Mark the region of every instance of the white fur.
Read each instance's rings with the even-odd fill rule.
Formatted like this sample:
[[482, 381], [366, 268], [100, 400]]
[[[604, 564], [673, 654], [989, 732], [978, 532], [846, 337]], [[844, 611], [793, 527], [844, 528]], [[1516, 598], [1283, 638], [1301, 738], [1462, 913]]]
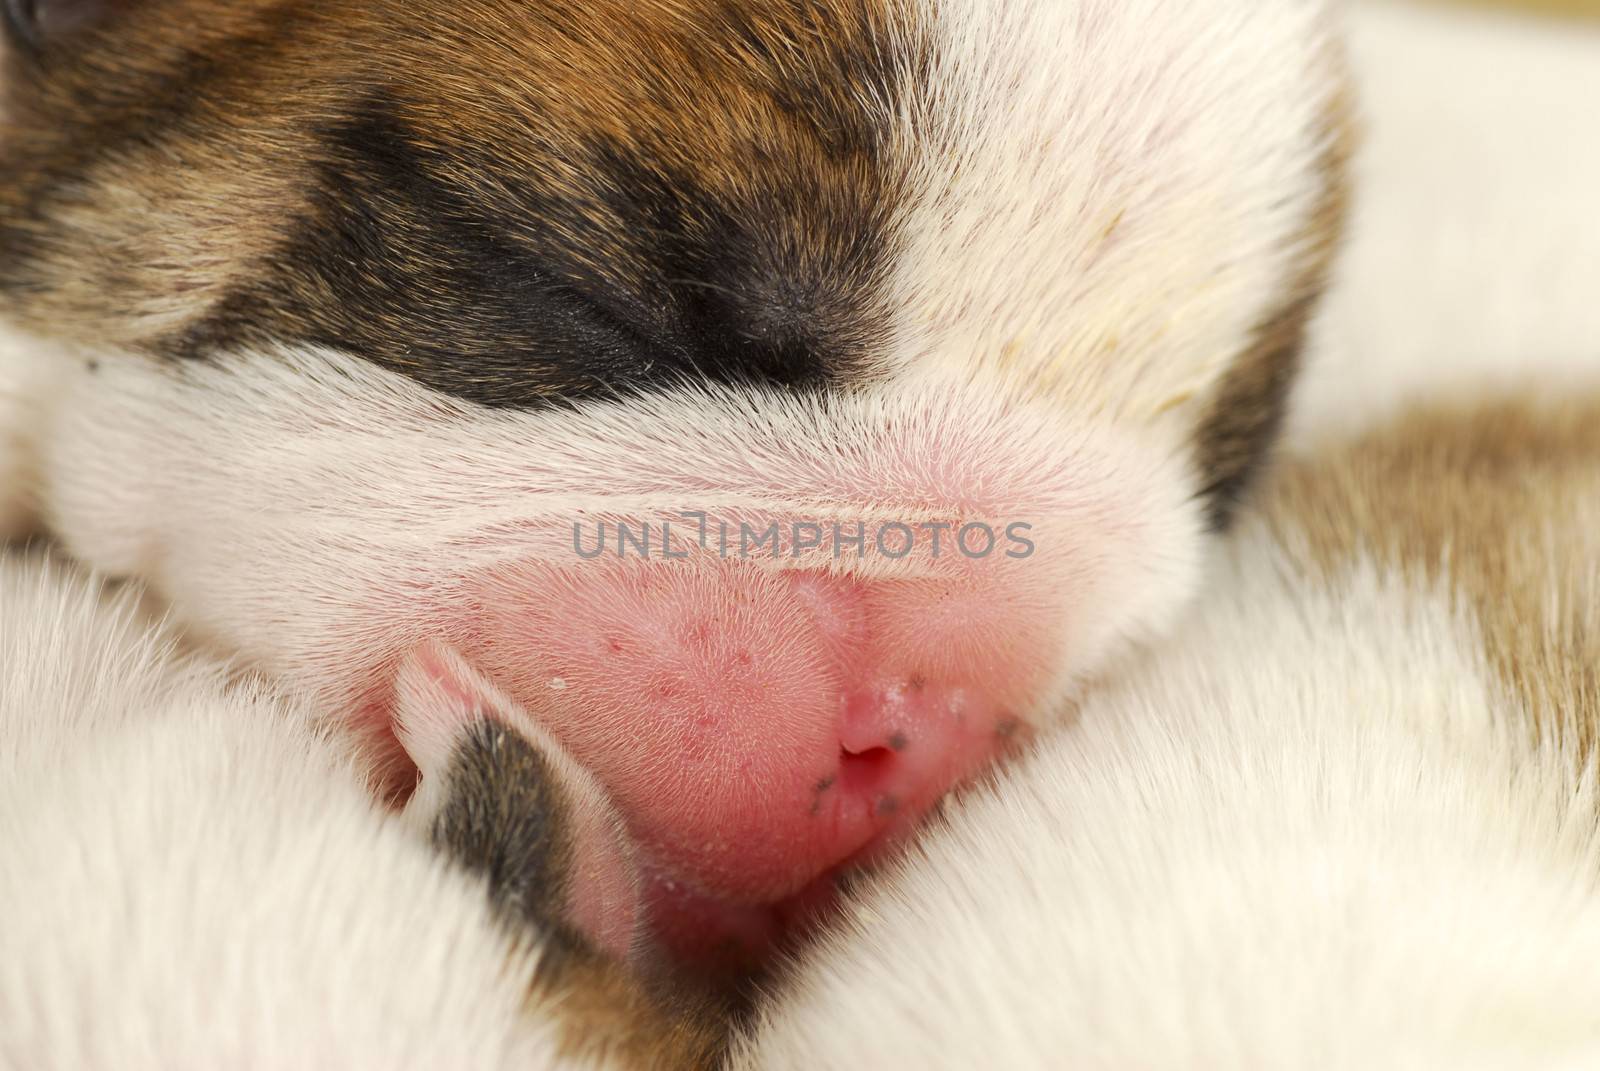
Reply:
[[922, 188], [907, 213], [905, 251], [898, 262], [900, 358], [905, 375], [927, 366], [980, 364], [1052, 400], [1069, 423], [1095, 412], [1140, 428], [1155, 423], [1180, 438], [1188, 434], [1233, 358], [1246, 348], [1304, 254], [1304, 239], [1327, 180], [1324, 155], [1337, 126], [1329, 102], [1339, 94], [1342, 74], [1331, 5], [1310, 0], [1189, 0], [943, 0], [930, 6], [934, 61], [929, 93], [915, 103], [907, 149]]
[[1472, 629], [1443, 599], [1361, 566], [1329, 590], [1304, 577], [1258, 532], [1245, 537], [1199, 618], [1157, 658], [1085, 703], [1078, 723], [1046, 739], [1037, 755], [961, 805], [903, 867], [858, 902], [842, 931], [808, 959], [765, 1018], [741, 1066], [768, 1069], [849, 1066], [1168, 1069], [1582, 1068], [1600, 1061], [1600, 910], [1594, 772], [1526, 743], [1525, 713], [1496, 687]]
[[557, 1068], [555, 1022], [529, 1017], [524, 1002], [537, 950], [517, 948], [491, 918], [483, 885], [451, 869], [400, 821], [377, 813], [352, 766], [282, 703], [249, 684], [228, 684], [218, 667], [172, 658], [168, 633], [143, 620], [129, 595], [110, 596], [59, 568], [0, 558], [0, 970], [0, 1067], [26, 1069], [321, 1068]]

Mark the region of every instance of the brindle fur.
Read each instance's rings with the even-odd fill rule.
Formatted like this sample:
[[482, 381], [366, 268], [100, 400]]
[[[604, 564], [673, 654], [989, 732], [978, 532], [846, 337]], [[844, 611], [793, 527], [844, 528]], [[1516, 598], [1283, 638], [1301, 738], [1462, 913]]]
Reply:
[[885, 340], [878, 293], [891, 251], [895, 174], [887, 161], [892, 117], [915, 50], [888, 10], [841, 0], [712, 0], [369, 2], [151, 0], [15, 63], [0, 171], [0, 300], [17, 320], [54, 333], [181, 357], [203, 357], [224, 347], [287, 341], [333, 344], [439, 389], [488, 404], [520, 406], [703, 378], [811, 386], [862, 373]]

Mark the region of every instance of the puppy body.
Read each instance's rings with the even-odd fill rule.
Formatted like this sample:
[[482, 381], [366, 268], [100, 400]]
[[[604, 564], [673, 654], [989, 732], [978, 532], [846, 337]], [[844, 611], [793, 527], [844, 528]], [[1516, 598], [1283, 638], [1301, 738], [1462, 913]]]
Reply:
[[1177, 638], [1124, 680], [1087, 697], [1078, 720], [964, 803], [886, 879], [856, 901], [844, 926], [801, 964], [746, 1051], [744, 1066], [770, 1068], [886, 1062], [932, 1067], [1059, 1067], [1578, 1068], [1600, 1059], [1600, 993], [1591, 967], [1600, 951], [1594, 746], [1600, 711], [1595, 684], [1600, 451], [1594, 407], [1506, 405], [1465, 413], [1409, 413], [1396, 428], [1281, 472], [1264, 515], [1250, 519], [1225, 558], [1216, 589]]
[[[139, 614], [129, 594], [109, 595], [65, 569], [0, 559], [0, 835], [7, 861], [0, 882], [0, 1066], [19, 1069], [156, 1068], [524, 1068], [684, 1066], [669, 1048], [637, 1042], [672, 1035], [648, 1030], [623, 986], [599, 987], [604, 956], [595, 956], [587, 977], [551, 974], [547, 962], [555, 929], [562, 928], [564, 958], [585, 944], [556, 908], [511, 919], [491, 907], [491, 895], [521, 895], [449, 862], [473, 863], [448, 843], [438, 852], [402, 822], [375, 809], [356, 767], [336, 744], [310, 730], [304, 716], [251, 684], [229, 684], [219, 666], [173, 656], [171, 635]], [[444, 699], [411, 698], [408, 717], [440, 722]], [[549, 902], [560, 899], [564, 872], [554, 868], [538, 891]], [[573, 800], [564, 780], [544, 783], [546, 798]], [[541, 818], [572, 834], [560, 807]]]
[[[1321, 2], [1055, 0], [575, 4], [442, 3], [89, 5], [72, 34], [26, 25], [27, 54], [11, 56], [0, 145], [0, 352], [17, 425], [8, 491], [87, 562], [149, 581], [195, 634], [308, 692], [319, 712], [347, 714], [406, 783], [411, 771], [390, 735], [397, 669], [417, 646], [442, 639], [539, 720], [614, 796], [643, 852], [662, 934], [677, 944], [761, 946], [790, 907], [826, 891], [834, 871], [876, 851], [1132, 644], [1163, 631], [1195, 589], [1207, 527], [1222, 523], [1273, 435], [1341, 218], [1345, 91], [1333, 19]], [[656, 552], [629, 557], [622, 527]], [[983, 544], [983, 532], [1026, 535], [1024, 543]]]

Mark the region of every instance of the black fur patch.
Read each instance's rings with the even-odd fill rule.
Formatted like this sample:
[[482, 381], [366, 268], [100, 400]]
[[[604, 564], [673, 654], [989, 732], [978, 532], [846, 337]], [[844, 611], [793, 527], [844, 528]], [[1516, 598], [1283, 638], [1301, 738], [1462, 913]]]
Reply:
[[490, 717], [474, 725], [458, 744], [447, 773], [448, 798], [432, 826], [434, 844], [464, 867], [487, 878], [492, 902], [512, 923], [529, 925], [546, 938], [574, 934], [564, 912], [573, 852], [569, 831], [567, 806], [546, 760], [524, 737]]
[[[569, 144], [533, 147], [583, 178], [577, 183], [519, 169], [489, 146], [442, 145], [408, 122], [393, 99], [379, 91], [327, 126], [318, 138], [325, 151], [307, 209], [262, 277], [232, 294], [199, 323], [170, 341], [171, 353], [192, 357], [249, 342], [294, 341], [338, 347], [449, 394], [492, 406], [531, 407], [565, 399], [612, 396], [688, 382], [744, 383], [808, 389], [860, 374], [871, 350], [887, 341], [877, 296], [890, 259], [885, 189], [868, 180], [848, 198], [812, 192], [809, 177], [775, 161], [770, 172], [745, 174], [738, 196], [709, 188], [694, 172], [595, 132]], [[804, 116], [792, 94], [777, 102], [791, 121], [816, 123], [819, 152], [850, 157], [869, 176], [887, 134], [858, 115], [853, 128], [834, 117]]]
[[1199, 462], [1208, 481], [1202, 489], [1210, 529], [1219, 532], [1227, 530], [1245, 495], [1268, 458], [1285, 419], [1291, 389], [1301, 365], [1305, 324], [1316, 299], [1308, 297], [1298, 300], [1259, 330], [1259, 338], [1273, 340], [1268, 351], [1240, 363], [1225, 379], [1210, 415], [1198, 433]]

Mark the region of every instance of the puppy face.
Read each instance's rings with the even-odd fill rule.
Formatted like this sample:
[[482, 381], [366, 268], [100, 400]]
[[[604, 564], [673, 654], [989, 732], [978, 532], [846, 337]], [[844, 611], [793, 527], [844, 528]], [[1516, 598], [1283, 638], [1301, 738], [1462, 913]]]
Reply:
[[50, 1], [13, 7], [0, 151], [0, 351], [27, 421], [21, 479], [46, 522], [85, 559], [154, 582], [189, 624], [388, 737], [397, 665], [417, 645], [443, 639], [538, 719], [611, 793], [639, 844], [658, 930], [686, 951], [758, 947], [842, 865], [875, 851], [1131, 640], [1158, 630], [1193, 589], [1203, 531], [1221, 520], [1270, 436], [1338, 222], [1343, 92], [1323, 5], [1015, 0], [242, 3]]

